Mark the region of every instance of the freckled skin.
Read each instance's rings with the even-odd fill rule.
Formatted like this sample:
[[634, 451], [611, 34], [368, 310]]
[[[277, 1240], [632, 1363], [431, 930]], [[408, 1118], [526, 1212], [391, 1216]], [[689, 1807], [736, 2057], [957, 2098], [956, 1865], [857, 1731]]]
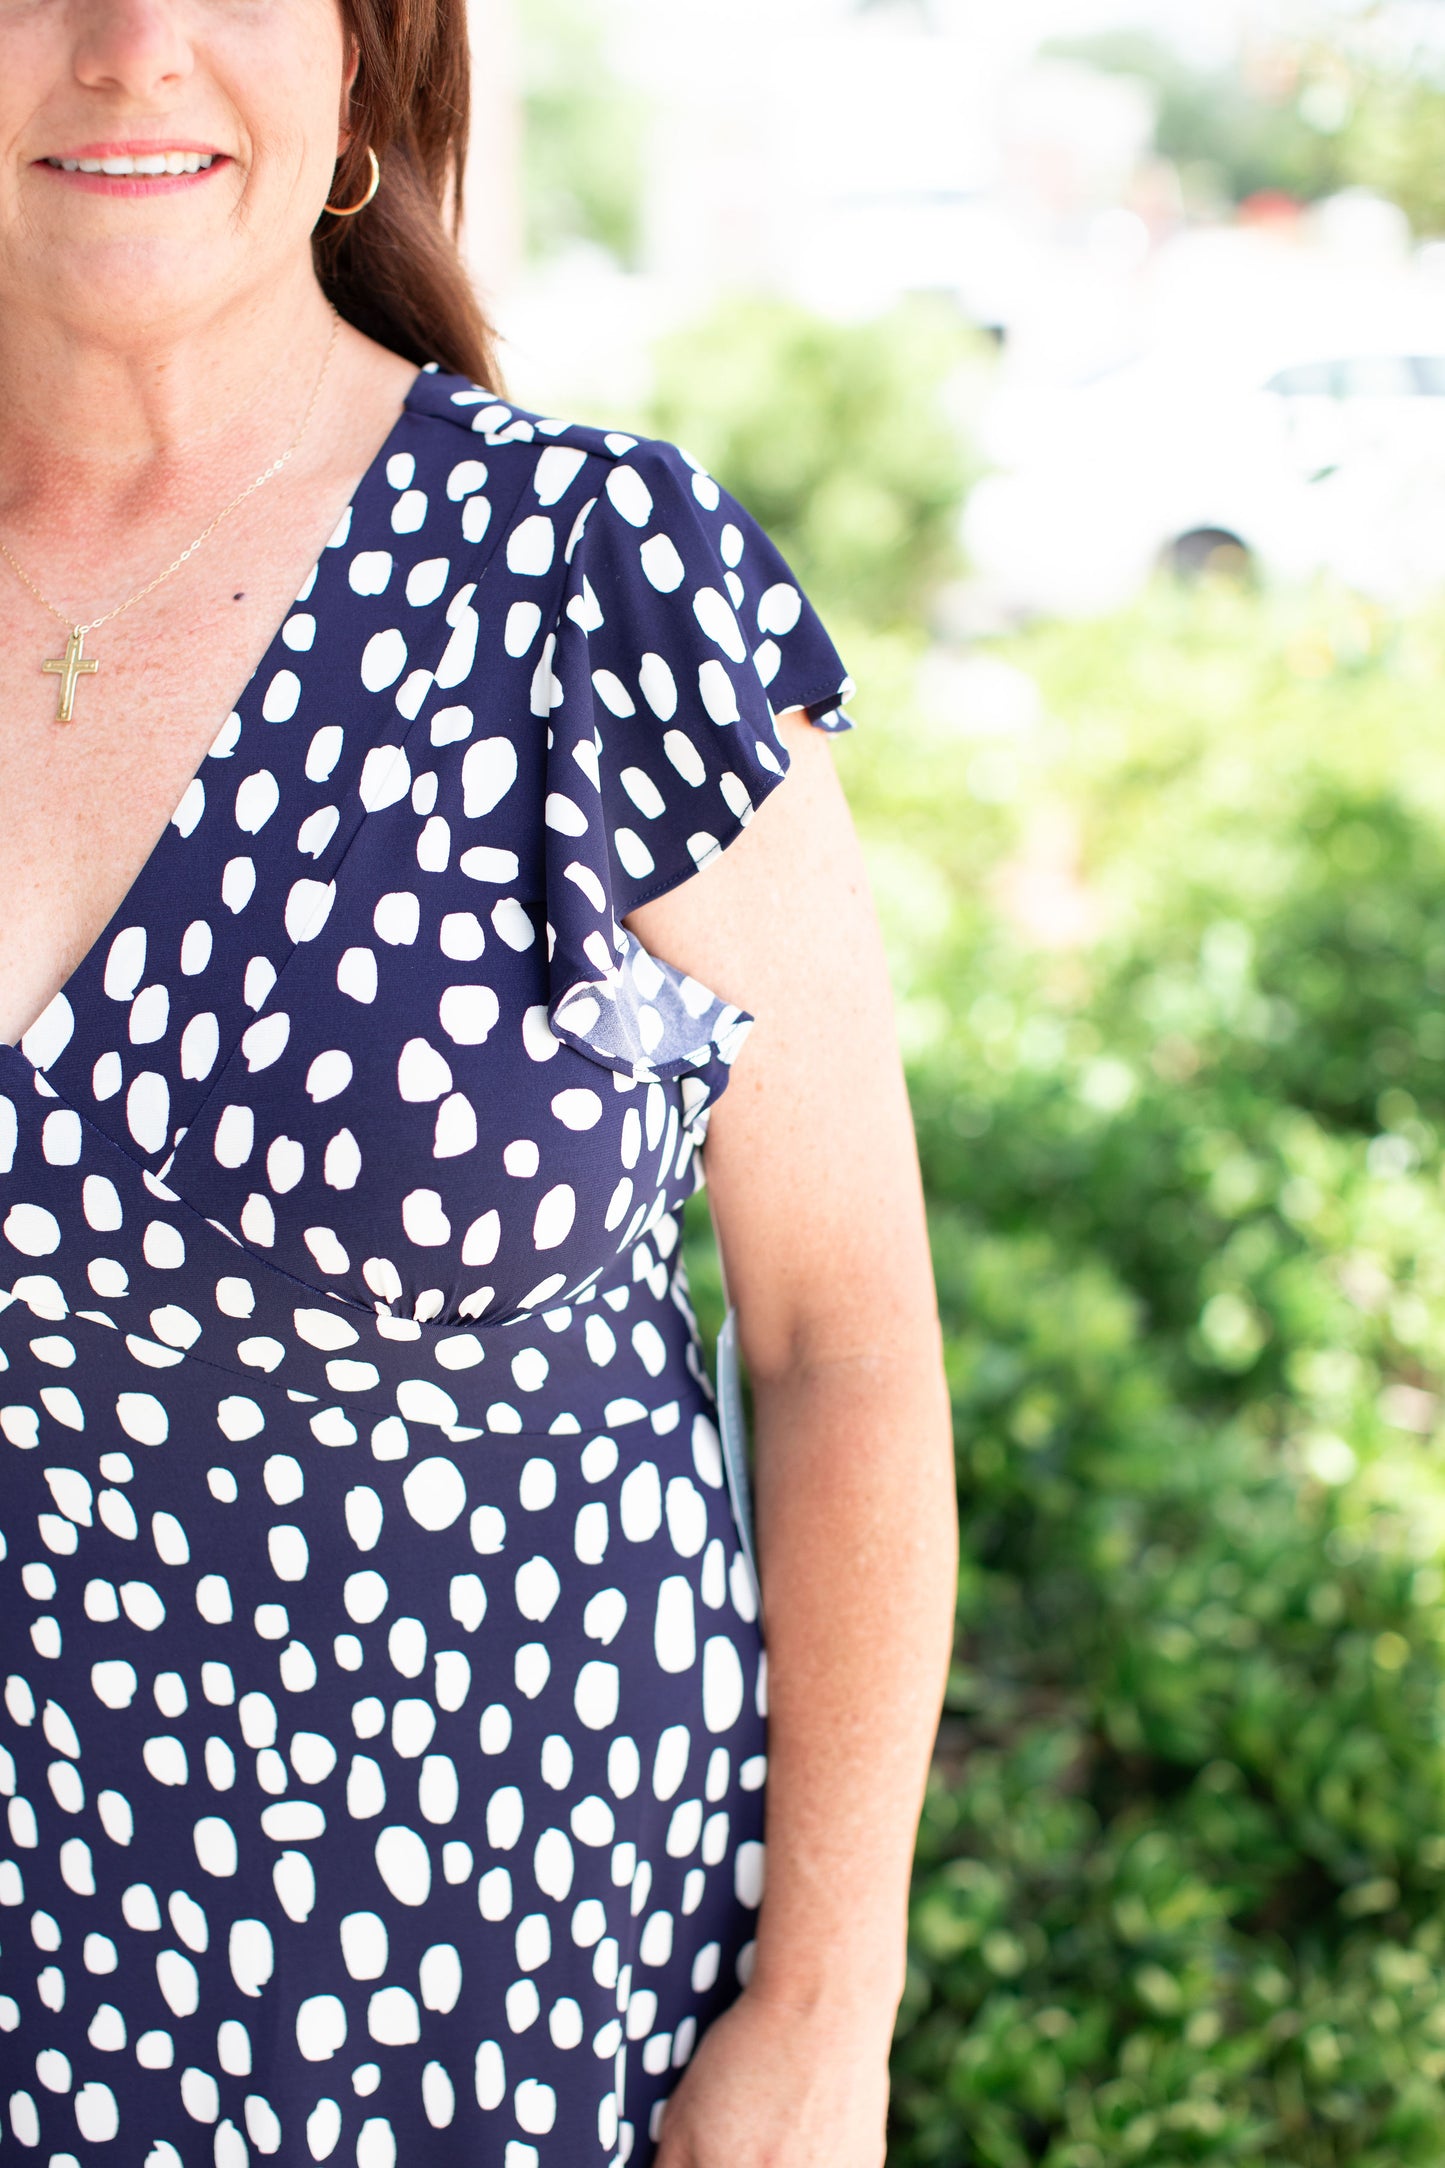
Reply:
[[[98, 616], [166, 566], [293, 438], [324, 356], [331, 319], [312, 272], [310, 242], [344, 133], [349, 57], [334, 0], [225, 12], [178, 0], [140, 0], [123, 10], [98, 5], [7, 11], [0, 27], [0, 532], [40, 589], [75, 622]], [[86, 642], [101, 670], [77, 685], [73, 728], [55, 729], [55, 680], [40, 674], [63, 629], [0, 564], [0, 690], [8, 723], [0, 747], [0, 880], [11, 938], [0, 946], [0, 1037], [16, 1039], [85, 951], [121, 898], [274, 631], [277, 621], [399, 410], [413, 367], [347, 328], [342, 334], [310, 432], [291, 462], [214, 534], [170, 582]], [[42, 163], [49, 154], [120, 136], [211, 145], [226, 162], [201, 188], [141, 201], [77, 193]]]

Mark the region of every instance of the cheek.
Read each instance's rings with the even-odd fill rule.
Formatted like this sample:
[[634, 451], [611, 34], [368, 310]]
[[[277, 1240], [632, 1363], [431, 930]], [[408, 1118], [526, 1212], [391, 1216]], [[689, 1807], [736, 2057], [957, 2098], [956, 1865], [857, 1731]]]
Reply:
[[58, 33], [57, 17], [44, 18], [39, 10], [25, 10], [26, 20], [12, 19], [20, 13], [0, 1], [0, 157], [8, 167], [28, 155], [25, 146], [40, 116], [55, 109], [71, 93], [72, 77], [69, 45]]
[[222, 66], [245, 138], [253, 148], [255, 178], [264, 179], [266, 162], [274, 160], [275, 170], [291, 179], [312, 174], [329, 177], [335, 158], [343, 89], [344, 51], [338, 18], [328, 10], [299, 7], [268, 9], [228, 41]]

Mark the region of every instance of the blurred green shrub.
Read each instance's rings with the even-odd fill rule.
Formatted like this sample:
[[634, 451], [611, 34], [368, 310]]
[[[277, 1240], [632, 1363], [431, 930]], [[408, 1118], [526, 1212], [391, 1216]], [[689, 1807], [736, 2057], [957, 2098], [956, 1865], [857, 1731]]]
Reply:
[[[1286, 605], [1161, 593], [1120, 623], [1040, 631], [1011, 650], [1042, 684], [1046, 716], [1001, 793], [995, 748], [985, 817], [970, 803], [976, 741], [927, 748], [922, 764], [941, 813], [934, 851], [960, 902], [903, 992], [935, 1021], [912, 1066], [956, 1412], [963, 1537], [959, 1656], [917, 1863], [913, 1968], [896, 2049], [895, 2161], [1098, 2168], [1197, 2162], [1373, 2168], [1445, 2159], [1445, 1424], [1445, 1077], [1440, 1036], [1445, 929], [1444, 763], [1430, 731], [1442, 626], [1385, 627], [1346, 604]], [[1010, 921], [1008, 899], [1040, 804], [1068, 805], [1104, 928], [1091, 945], [1049, 948]], [[866, 828], [897, 788], [873, 770], [858, 798]]]
[[981, 373], [986, 351], [948, 305], [915, 299], [877, 321], [839, 327], [790, 302], [742, 298], [706, 321], [660, 342], [651, 424], [659, 434], [682, 443], [715, 472], [772, 535], [820, 607], [867, 624], [887, 625], [919, 619], [935, 586], [955, 569], [957, 509], [972, 472], [963, 431], [952, 410]]

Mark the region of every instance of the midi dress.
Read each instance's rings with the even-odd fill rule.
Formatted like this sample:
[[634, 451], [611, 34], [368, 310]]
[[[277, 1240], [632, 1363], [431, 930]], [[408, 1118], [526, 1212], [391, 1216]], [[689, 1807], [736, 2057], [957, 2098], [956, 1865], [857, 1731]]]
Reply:
[[702, 2031], [746, 1984], [764, 1869], [766, 1644], [681, 1266], [681, 1207], [701, 1181], [703, 1137], [751, 1017], [640, 945], [621, 921], [726, 849], [789, 765], [773, 720], [796, 706], [829, 731], [847, 727], [845, 670], [779, 553], [744, 511], [676, 447], [532, 415], [436, 368], [426, 369], [148, 861], [102, 936], [0, 1069], [0, 1783], [0, 2151], [60, 2168], [234, 2168], [266, 2158], [385, 2168], [595, 2168], [653, 2157], [663, 2108]]

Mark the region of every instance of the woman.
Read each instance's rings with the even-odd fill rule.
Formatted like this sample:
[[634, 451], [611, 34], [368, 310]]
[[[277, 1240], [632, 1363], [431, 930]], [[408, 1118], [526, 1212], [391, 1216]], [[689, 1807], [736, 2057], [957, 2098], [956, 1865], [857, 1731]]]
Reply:
[[[443, 224], [465, 145], [465, 30], [454, 2], [62, 0], [0, 13], [0, 895], [3, 1195], [3, 1755], [10, 1838], [0, 1863], [4, 2139], [60, 2168], [316, 2160], [566, 2168], [655, 2159], [666, 2168], [873, 2168], [880, 2158], [911, 1839], [946, 1659], [954, 1555], [946, 1420], [919, 1195], [874, 926], [828, 751], [844, 680], [826, 636], [749, 518], [672, 449], [521, 414], [487, 390], [492, 357]], [[762, 1622], [685, 1301], [677, 1229], [706, 1133], [709, 1178], [756, 1392]]]

